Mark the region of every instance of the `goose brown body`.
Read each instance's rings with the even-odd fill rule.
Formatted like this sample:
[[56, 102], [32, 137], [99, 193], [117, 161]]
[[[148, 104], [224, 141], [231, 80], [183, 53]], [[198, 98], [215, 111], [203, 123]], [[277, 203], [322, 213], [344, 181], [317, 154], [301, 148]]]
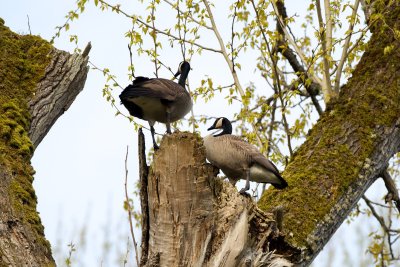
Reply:
[[120, 98], [122, 103], [128, 110], [132, 116], [149, 121], [155, 121], [164, 123], [168, 122], [167, 114], [169, 114], [169, 118], [170, 122], [174, 122], [184, 117], [190, 110], [192, 106], [191, 97], [184, 87], [170, 80], [161, 78], [151, 79], [143, 77], [139, 77], [121, 93]]
[[[222, 133], [214, 135], [209, 135], [204, 138], [204, 144], [206, 148], [206, 156], [210, 163], [222, 170], [225, 175], [229, 178], [230, 182], [234, 184], [240, 179], [263, 183], [270, 183], [275, 187], [281, 189], [285, 188], [287, 186], [287, 182], [283, 179], [275, 165], [270, 161], [254, 146], [248, 143], [237, 136], [231, 135], [231, 126], [229, 121], [225, 118], [219, 118], [210, 129], [225, 129]], [[248, 190], [247, 183], [244, 191], [242, 188], [241, 192]], [[229, 126], [223, 126], [229, 123]]]
[[190, 110], [192, 106], [192, 101], [190, 95], [185, 88], [185, 82], [191, 67], [188, 62], [183, 61], [180, 65], [175, 77], [180, 75], [178, 83], [167, 79], [157, 78], [137, 77], [131, 85], [127, 86], [119, 96], [122, 104], [124, 105], [132, 116], [148, 121], [149, 123], [152, 136], [154, 149], [158, 149], [155, 138], [154, 122], [160, 122], [165, 123], [167, 128], [167, 133], [171, 133], [170, 123], [183, 118]]

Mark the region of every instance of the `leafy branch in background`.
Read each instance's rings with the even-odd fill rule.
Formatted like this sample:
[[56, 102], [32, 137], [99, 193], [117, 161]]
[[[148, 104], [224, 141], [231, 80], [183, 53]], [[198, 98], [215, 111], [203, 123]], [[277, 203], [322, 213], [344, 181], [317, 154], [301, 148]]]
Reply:
[[[296, 147], [305, 139], [307, 132], [326, 106], [334, 104], [343, 84], [350, 76], [355, 65], [363, 53], [369, 35], [368, 31], [376, 22], [383, 19], [378, 13], [367, 17], [367, 25], [362, 21], [361, 4], [365, 11], [367, 5], [365, 1], [317, 0], [310, 3], [304, 17], [288, 14], [283, 1], [249, 0], [231, 1], [227, 15], [229, 25], [218, 25], [216, 7], [208, 0], [188, 1], [153, 0], [147, 3], [140, 1], [131, 4], [146, 11], [135, 14], [129, 13], [119, 4], [112, 4], [103, 0], [94, 0], [94, 5], [105, 11], [110, 11], [126, 18], [132, 22], [131, 28], [124, 34], [128, 39], [131, 64], [128, 68], [130, 80], [134, 77], [135, 56], [146, 56], [154, 66], [154, 74], [157, 78], [161, 71], [172, 71], [163, 60], [163, 53], [179, 46], [182, 59], [194, 60], [198, 57], [208, 56], [226, 63], [226, 73], [231, 76], [225, 80], [225, 85], [218, 85], [212, 71], [195, 84], [190, 79], [188, 87], [194, 101], [211, 102], [216, 95], [224, 95], [227, 104], [240, 103], [240, 109], [235, 111], [233, 122], [237, 123], [240, 134], [253, 143], [271, 159], [285, 165], [296, 152]], [[103, 95], [117, 111], [115, 115], [122, 115], [133, 121], [135, 128], [142, 127], [133, 117], [124, 115], [115, 103], [114, 89], [120, 87], [115, 76], [106, 68], [100, 68], [92, 64], [93, 68], [103, 73], [106, 79]], [[382, 265], [399, 257], [390, 248], [399, 237], [392, 238], [394, 233], [398, 235], [398, 230], [385, 231], [385, 240], [389, 253], [384, 252], [383, 242], [378, 246], [372, 245], [371, 253], [381, 260]], [[71, 23], [84, 11], [88, 0], [78, 0], [76, 9], [68, 13], [65, 24], [56, 28], [57, 32], [53, 39], [59, 36], [62, 30], [68, 31]], [[207, 124], [212, 117], [192, 112], [190, 118], [187, 122], [194, 132], [202, 124]], [[251, 72], [263, 80], [263, 86], [241, 78], [242, 74]], [[175, 23], [168, 25], [159, 23], [158, 12], [163, 12], [171, 17], [175, 17]], [[364, 197], [369, 213], [379, 220], [373, 203]], [[399, 155], [390, 171], [398, 178]], [[300, 22], [305, 34], [293, 33], [292, 28]], [[256, 59], [252, 61], [246, 60], [247, 54], [257, 54]], [[392, 229], [380, 221], [381, 229]], [[77, 44], [78, 36], [71, 36], [71, 41]], [[390, 207], [390, 217], [397, 216]], [[391, 198], [389, 207], [398, 200]], [[390, 53], [392, 47], [387, 47], [385, 53]], [[227, 27], [229, 34], [225, 34]]]

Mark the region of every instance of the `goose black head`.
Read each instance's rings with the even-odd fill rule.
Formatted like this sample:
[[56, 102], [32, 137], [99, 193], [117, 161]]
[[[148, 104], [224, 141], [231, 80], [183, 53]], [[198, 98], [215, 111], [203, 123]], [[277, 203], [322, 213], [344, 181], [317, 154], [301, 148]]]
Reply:
[[221, 118], [217, 118], [211, 127], [207, 129], [208, 131], [210, 130], [217, 129], [215, 130], [223, 129], [221, 130], [223, 131], [218, 134], [214, 135], [215, 137], [220, 136], [226, 134], [231, 134], [232, 132], [232, 127], [231, 123], [228, 119], [224, 117], [219, 117]]
[[180, 75], [179, 81], [178, 83], [182, 86], [184, 87], [185, 86], [185, 82], [187, 78], [189, 72], [191, 68], [189, 63], [186, 61], [184, 61], [180, 63], [177, 73], [174, 76], [175, 78]]

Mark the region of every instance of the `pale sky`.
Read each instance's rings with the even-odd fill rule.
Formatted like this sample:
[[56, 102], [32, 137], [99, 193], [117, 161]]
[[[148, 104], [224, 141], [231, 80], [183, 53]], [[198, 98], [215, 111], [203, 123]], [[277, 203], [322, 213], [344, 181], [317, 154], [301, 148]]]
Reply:
[[[134, 184], [137, 177], [137, 134], [127, 119], [121, 116], [114, 117], [115, 111], [102, 96], [102, 89], [105, 81], [102, 74], [95, 70], [90, 70], [84, 89], [67, 112], [62, 115], [38, 147], [32, 160], [36, 172], [34, 185], [38, 198], [38, 207], [45, 229], [46, 237], [52, 244], [53, 252], [62, 258], [56, 258], [59, 266], [63, 266], [68, 250], [67, 244], [73, 242], [78, 248], [72, 266], [123, 266], [122, 261], [117, 262], [116, 252], [125, 253], [129, 227], [123, 207], [124, 195], [124, 163], [126, 146], [129, 145], [129, 169], [130, 193], [134, 190]], [[129, 19], [110, 12], [102, 12], [90, 2], [80, 19], [71, 23], [71, 30], [55, 40], [55, 48], [72, 52], [75, 46], [69, 42], [69, 34], [78, 34], [81, 49], [91, 40], [92, 46], [89, 59], [100, 68], [108, 67], [117, 78], [119, 83], [124, 86], [129, 84], [128, 75], [129, 56], [125, 34], [131, 27]], [[32, 34], [39, 35], [48, 41], [55, 33], [55, 27], [63, 24], [68, 11], [75, 9], [75, 1], [27, 0], [19, 0], [7, 1], [3, 0], [0, 11], [0, 16], [5, 20], [5, 24], [15, 32], [23, 34], [28, 33], [27, 14], [29, 17]], [[349, 226], [345, 223], [315, 262], [315, 266], [327, 266], [326, 260], [330, 251], [335, 251], [335, 260], [328, 266], [345, 266], [340, 255], [344, 253], [340, 247], [345, 246], [351, 249], [354, 262], [363, 257], [366, 247], [358, 246], [357, 236], [345, 234], [360, 228], [365, 239], [369, 230], [358, 226], [365, 223], [366, 219], [356, 219], [357, 224]], [[231, 84], [231, 77], [227, 74], [225, 63], [219, 55], [202, 52], [202, 57], [195, 57], [191, 63], [193, 69], [189, 74], [190, 84], [194, 89], [207, 74], [212, 75], [222, 85]], [[194, 108], [195, 115], [203, 115], [232, 117], [239, 107], [234, 105], [227, 108], [220, 97], [209, 102], [196, 104]], [[175, 71], [182, 58], [180, 49], [177, 45], [174, 49], [161, 52], [161, 58]], [[144, 57], [135, 59], [137, 75], [153, 76], [153, 64]], [[242, 82], [245, 86], [251, 81], [257, 84], [261, 78], [253, 77], [253, 69], [240, 73]], [[119, 1], [124, 9], [137, 14], [141, 9], [126, 1]], [[287, 1], [288, 9], [299, 8], [292, 12], [301, 13], [305, 6], [299, 7], [299, 2]], [[216, 12], [217, 22], [224, 24], [226, 9]], [[160, 133], [165, 133], [165, 126], [159, 124], [155, 129]], [[150, 132], [145, 131], [147, 146], [151, 144]], [[251, 54], [240, 65], [245, 66], [246, 61], [254, 59]], [[382, 186], [377, 185], [373, 190], [382, 192]], [[160, 76], [170, 77], [169, 72], [161, 72]], [[109, 257], [104, 257], [106, 249], [111, 249]], [[133, 256], [130, 256], [129, 263], [134, 264]], [[161, 17], [167, 23], [169, 17]], [[114, 96], [118, 97], [119, 91], [115, 91]], [[180, 130], [191, 130], [183, 126]], [[201, 134], [206, 135], [204, 126]]]

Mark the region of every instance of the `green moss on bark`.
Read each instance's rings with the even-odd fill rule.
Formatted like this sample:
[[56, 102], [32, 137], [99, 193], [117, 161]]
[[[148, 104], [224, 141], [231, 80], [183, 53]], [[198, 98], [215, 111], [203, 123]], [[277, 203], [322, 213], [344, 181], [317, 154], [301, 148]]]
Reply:
[[[400, 41], [392, 33], [399, 30], [399, 4], [394, 6], [382, 27], [390, 27], [391, 30], [376, 27], [368, 48], [353, 74], [353, 78], [342, 89], [338, 100], [328, 106], [327, 110], [310, 132], [306, 142], [299, 148], [291, 162], [283, 173], [289, 184], [288, 188], [282, 191], [271, 189], [264, 194], [258, 204], [261, 209], [270, 211], [277, 206], [283, 205], [287, 211], [284, 218], [284, 226], [289, 242], [298, 247], [307, 247], [307, 238], [315, 228], [318, 222], [321, 222], [346, 191], [358, 178], [361, 168], [369, 165], [371, 156], [381, 142], [381, 137], [375, 133], [384, 126], [391, 128], [400, 116]], [[384, 54], [384, 48], [391, 44], [395, 48], [388, 54]]]
[[0, 19], [0, 164], [12, 177], [8, 189], [10, 202], [13, 208], [14, 216], [17, 216], [26, 226], [30, 226], [35, 239], [50, 251], [50, 246], [48, 242], [44, 237], [44, 229], [41, 223], [40, 218], [36, 210], [37, 199], [32, 184], [34, 171], [30, 163], [33, 152], [33, 146], [28, 135], [31, 120], [28, 108], [28, 101], [33, 97], [37, 84], [44, 75], [46, 66], [50, 63], [50, 59], [49, 53], [51, 49], [51, 45], [46, 41], [37, 36], [29, 35], [19, 35], [12, 32], [4, 24], [4, 20]]

